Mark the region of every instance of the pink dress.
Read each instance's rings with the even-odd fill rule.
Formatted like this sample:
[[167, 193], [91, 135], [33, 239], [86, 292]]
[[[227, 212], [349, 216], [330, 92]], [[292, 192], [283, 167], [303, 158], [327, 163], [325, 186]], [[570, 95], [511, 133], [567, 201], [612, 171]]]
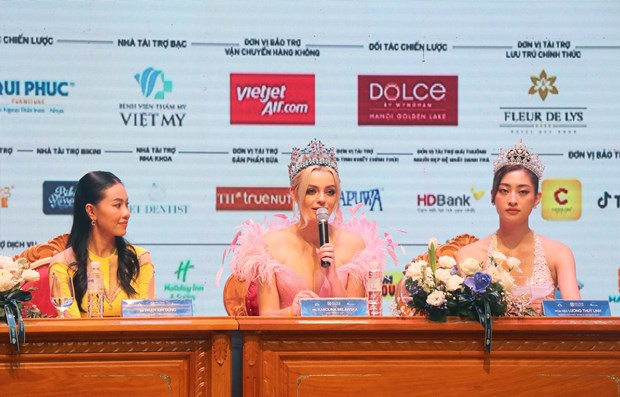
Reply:
[[[299, 291], [310, 289], [299, 275], [291, 269], [275, 260], [270, 254], [269, 249], [264, 240], [264, 236], [268, 233], [292, 226], [295, 222], [284, 216], [279, 216], [264, 224], [260, 224], [250, 220], [243, 223], [242, 229], [236, 236], [230, 249], [234, 253], [231, 263], [232, 272], [239, 279], [254, 282], [267, 283], [271, 282], [271, 276], [275, 275], [276, 282], [280, 303], [280, 308], [285, 308], [291, 305], [295, 296]], [[353, 277], [365, 285], [370, 267], [370, 262], [376, 261], [383, 265], [386, 258], [386, 249], [390, 248], [387, 241], [379, 237], [375, 222], [367, 221], [363, 216], [353, 218], [346, 223], [336, 220], [329, 225], [358, 234], [364, 240], [365, 248], [354, 256], [351, 261], [338, 267], [337, 272], [339, 278], [345, 287], [349, 277]], [[328, 297], [328, 287], [325, 282], [318, 293], [319, 297]], [[250, 286], [249, 294], [250, 300], [255, 298], [255, 290]], [[246, 302], [250, 307], [254, 302]], [[248, 307], [250, 314], [254, 311]]]

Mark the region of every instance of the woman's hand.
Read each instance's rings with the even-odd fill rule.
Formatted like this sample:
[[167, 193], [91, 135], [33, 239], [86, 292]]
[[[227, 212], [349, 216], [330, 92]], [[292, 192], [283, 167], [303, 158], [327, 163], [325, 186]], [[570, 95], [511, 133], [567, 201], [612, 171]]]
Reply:
[[296, 294], [290, 307], [291, 309], [291, 315], [298, 316], [300, 315], [300, 299], [311, 298], [320, 298], [317, 294], [310, 290], [302, 290]]
[[335, 265], [335, 255], [334, 248], [333, 244], [329, 243], [327, 243], [322, 246], [316, 250], [317, 255], [319, 259], [319, 261], [329, 263], [330, 265], [327, 269], [330, 267], [334, 267]]

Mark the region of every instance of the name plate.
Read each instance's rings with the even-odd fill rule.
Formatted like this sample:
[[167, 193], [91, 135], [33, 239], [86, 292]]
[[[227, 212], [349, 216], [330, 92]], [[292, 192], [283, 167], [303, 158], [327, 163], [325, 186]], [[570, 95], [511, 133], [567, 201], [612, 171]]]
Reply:
[[611, 316], [609, 302], [605, 300], [546, 300], [542, 302], [543, 312], [545, 316]]
[[122, 308], [121, 317], [169, 317], [192, 316], [193, 312], [192, 299], [187, 299], [128, 299], [122, 301]]
[[301, 312], [301, 316], [368, 316], [367, 301], [365, 298], [316, 298], [314, 299], [300, 299]]

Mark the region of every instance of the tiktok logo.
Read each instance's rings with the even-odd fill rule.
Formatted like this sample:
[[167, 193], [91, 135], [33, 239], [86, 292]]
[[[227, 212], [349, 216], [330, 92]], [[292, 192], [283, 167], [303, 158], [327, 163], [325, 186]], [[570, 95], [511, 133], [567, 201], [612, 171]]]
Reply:
[[195, 267], [192, 265], [190, 259], [185, 262], [181, 261], [175, 273], [177, 280], [179, 280], [182, 282], [186, 282], [187, 272]]
[[609, 203], [609, 201], [612, 201], [612, 206], [614, 201], [609, 199], [615, 199], [617, 209], [618, 208], [620, 208], [620, 194], [613, 195], [605, 191], [603, 195], [603, 196], [598, 199], [598, 207], [602, 209], [607, 207]]

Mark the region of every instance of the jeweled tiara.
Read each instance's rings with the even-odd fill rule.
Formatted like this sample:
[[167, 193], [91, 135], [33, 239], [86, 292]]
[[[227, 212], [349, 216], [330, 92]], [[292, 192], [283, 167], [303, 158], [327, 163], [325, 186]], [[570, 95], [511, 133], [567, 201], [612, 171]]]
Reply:
[[500, 149], [498, 157], [494, 160], [493, 167], [493, 174], [503, 167], [509, 165], [520, 165], [531, 171], [540, 179], [545, 168], [541, 162], [538, 154], [531, 152], [524, 143], [520, 140], [515, 146], [506, 151], [504, 149]]
[[289, 170], [289, 178], [292, 184], [293, 179], [299, 172], [308, 167], [314, 165], [327, 166], [338, 172], [336, 155], [333, 147], [328, 149], [324, 146], [322, 142], [314, 138], [305, 149], [301, 150], [295, 147], [291, 154], [291, 161], [288, 168]]

